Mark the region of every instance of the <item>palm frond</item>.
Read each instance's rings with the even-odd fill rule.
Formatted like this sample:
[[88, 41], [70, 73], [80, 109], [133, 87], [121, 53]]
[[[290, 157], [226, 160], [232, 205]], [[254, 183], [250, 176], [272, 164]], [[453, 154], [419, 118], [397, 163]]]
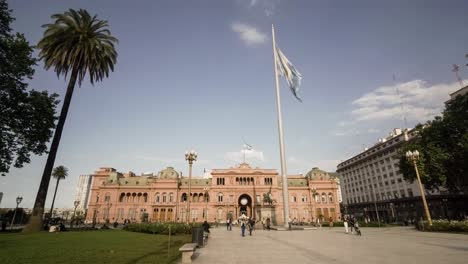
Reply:
[[68, 73], [75, 69], [78, 73], [78, 83], [80, 86], [87, 73], [92, 84], [109, 76], [109, 72], [114, 70], [114, 66], [117, 61], [117, 53], [115, 49], [115, 45], [119, 41], [111, 33], [108, 28], [109, 25], [107, 21], [98, 19], [97, 16], [91, 16], [86, 10], [80, 9], [78, 11], [71, 9], [62, 14], [53, 14], [54, 23], [43, 25], [46, 29], [42, 38], [37, 45], [40, 49], [39, 58], [44, 61], [45, 69], [53, 68], [59, 78], [61, 74], [67, 77]]

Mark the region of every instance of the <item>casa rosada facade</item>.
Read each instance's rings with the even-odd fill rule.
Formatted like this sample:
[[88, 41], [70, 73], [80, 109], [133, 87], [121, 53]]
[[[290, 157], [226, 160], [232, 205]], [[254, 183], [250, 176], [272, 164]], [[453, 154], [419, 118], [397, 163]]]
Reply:
[[[211, 178], [192, 177], [190, 187], [192, 195], [190, 204], [188, 199], [189, 187], [189, 177], [183, 177], [174, 168], [169, 167], [156, 174], [144, 174], [138, 177], [133, 172], [124, 173], [117, 172], [114, 168], [101, 168], [93, 174], [93, 180], [86, 219], [87, 223], [96, 222], [100, 223], [107, 222], [187, 222], [200, 222], [204, 221], [225, 223], [227, 219], [235, 220], [243, 214], [258, 220], [270, 218], [273, 224], [284, 224], [282, 189], [282, 178], [275, 169], [251, 168], [247, 163], [243, 163], [238, 166], [226, 169], [212, 169]], [[303, 222], [311, 222], [320, 219], [327, 220], [331, 217], [335, 220], [341, 219], [340, 208], [337, 195], [338, 183], [328, 173], [317, 168], [313, 169], [305, 175], [292, 175], [288, 177], [289, 212], [292, 221]]]

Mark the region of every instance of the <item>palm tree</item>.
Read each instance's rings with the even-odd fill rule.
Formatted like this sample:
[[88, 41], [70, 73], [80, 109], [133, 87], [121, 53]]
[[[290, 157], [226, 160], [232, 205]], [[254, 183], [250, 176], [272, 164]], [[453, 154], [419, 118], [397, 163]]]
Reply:
[[103, 77], [108, 77], [109, 71], [113, 71], [116, 63], [117, 53], [114, 46], [118, 41], [115, 37], [113, 37], [108, 29], [108, 22], [104, 20], [99, 20], [96, 16], [92, 16], [85, 10], [81, 9], [78, 11], [70, 9], [64, 13], [52, 15], [52, 19], [55, 19], [54, 23], [44, 25], [45, 30], [44, 35], [37, 45], [40, 50], [39, 56], [44, 62], [46, 71], [52, 67], [59, 77], [63, 75], [67, 77], [68, 73], [71, 73], [61, 112], [41, 181], [33, 209], [33, 213], [27, 226], [25, 227], [24, 232], [37, 232], [41, 230], [42, 226], [42, 218], [50, 179], [62, 133], [76, 82], [77, 81], [80, 86], [87, 72], [91, 83], [102, 81]]
[[65, 179], [68, 175], [68, 170], [66, 167], [62, 166], [55, 167], [52, 173], [52, 176], [57, 179], [56, 187], [55, 190], [54, 194], [50, 211], [50, 217], [52, 217], [52, 214], [54, 206], [55, 199], [59, 183], [59, 182], [61, 179]]

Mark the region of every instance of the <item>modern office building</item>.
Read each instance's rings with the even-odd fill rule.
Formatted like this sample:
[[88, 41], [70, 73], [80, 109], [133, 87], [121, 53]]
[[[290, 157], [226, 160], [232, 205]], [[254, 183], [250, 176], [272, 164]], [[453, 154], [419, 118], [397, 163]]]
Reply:
[[[399, 152], [401, 147], [416, 136], [416, 130], [412, 129], [395, 129], [385, 138], [379, 139], [378, 143], [351, 158], [340, 163], [336, 169], [339, 174], [343, 199], [343, 209], [345, 214], [377, 220], [377, 216], [386, 221], [398, 221], [419, 219], [424, 213], [420, 190], [417, 181], [411, 182], [406, 181], [399, 169]], [[425, 190], [427, 201], [433, 218], [457, 218], [466, 211], [465, 203], [467, 199], [466, 195], [452, 195], [442, 191]]]
[[[101, 168], [94, 173], [88, 212], [86, 222], [92, 222], [116, 221], [121, 223], [127, 220], [134, 222], [175, 222], [200, 222], [206, 219], [210, 222], [216, 221], [223, 223], [228, 219], [237, 220], [242, 214], [259, 219], [265, 219], [270, 218], [273, 224], [283, 224], [282, 178], [275, 169], [252, 168], [244, 162], [238, 166], [225, 169], [212, 169], [211, 178], [193, 177], [189, 188], [189, 177], [183, 176], [171, 166], [157, 173], [138, 176], [131, 172], [125, 173], [118, 172], [113, 168]], [[313, 221], [319, 217], [327, 219], [331, 217], [336, 220], [341, 218], [337, 194], [337, 185], [335, 180], [331, 178], [329, 174], [321, 170], [315, 168], [305, 175], [288, 175], [289, 209], [291, 220], [308, 222]]]
[[89, 200], [92, 182], [92, 175], [80, 175], [78, 181], [77, 186], [75, 192], [75, 196], [74, 201], [79, 201], [79, 205], [77, 206], [77, 210], [80, 211], [84, 213], [87, 211]]

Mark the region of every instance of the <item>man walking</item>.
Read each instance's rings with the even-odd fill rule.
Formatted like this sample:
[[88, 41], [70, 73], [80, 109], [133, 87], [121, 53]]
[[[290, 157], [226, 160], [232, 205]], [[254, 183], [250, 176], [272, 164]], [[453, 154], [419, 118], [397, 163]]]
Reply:
[[241, 234], [243, 238], [245, 235], [246, 224], [245, 220], [241, 220]]
[[345, 233], [348, 234], [348, 219], [346, 215], [344, 218], [344, 222], [342, 223], [344, 223]]

